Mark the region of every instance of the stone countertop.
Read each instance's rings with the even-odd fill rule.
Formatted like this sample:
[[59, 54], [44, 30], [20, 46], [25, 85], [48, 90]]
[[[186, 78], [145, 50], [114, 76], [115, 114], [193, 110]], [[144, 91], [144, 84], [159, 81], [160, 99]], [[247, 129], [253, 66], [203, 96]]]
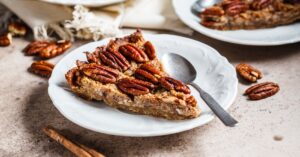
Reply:
[[[97, 133], [83, 128], [74, 124], [62, 116], [52, 104], [47, 92], [47, 79], [41, 78], [28, 72], [27, 69], [35, 58], [30, 56], [25, 56], [21, 51], [29, 42], [23, 39], [14, 39], [13, 44], [5, 48], [0, 48], [0, 78], [1, 84], [0, 93], [0, 115], [1, 119], [0, 128], [0, 156], [44, 156], [72, 156], [72, 154], [42, 133], [41, 129], [47, 125], [52, 125], [61, 130], [68, 137], [94, 148], [110, 157], [145, 156], [145, 157], [168, 156], [176, 157], [182, 156], [197, 157], [202, 156], [211, 157], [243, 157], [263, 156], [282, 157], [291, 157], [300, 156], [300, 64], [300, 43], [282, 46], [262, 47], [244, 46], [226, 43], [209, 38], [194, 32], [193, 38], [214, 47], [234, 65], [244, 61], [263, 71], [264, 76], [260, 82], [271, 81], [278, 83], [282, 89], [275, 96], [259, 101], [250, 101], [243, 95], [243, 91], [249, 86], [243, 82], [239, 83], [237, 98], [228, 111], [239, 121], [238, 126], [233, 128], [226, 127], [217, 119], [204, 126], [180, 133], [166, 136], [142, 138], [121, 137]], [[55, 63], [64, 56], [62, 55], [48, 61]], [[80, 46], [84, 42], [76, 42], [72, 48]]]

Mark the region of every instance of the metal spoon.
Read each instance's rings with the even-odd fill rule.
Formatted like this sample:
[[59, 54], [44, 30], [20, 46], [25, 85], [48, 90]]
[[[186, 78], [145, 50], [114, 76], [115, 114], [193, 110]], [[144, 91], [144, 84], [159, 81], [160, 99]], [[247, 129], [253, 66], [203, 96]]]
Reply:
[[221, 1], [222, 0], [198, 0], [192, 5], [191, 9], [192, 13], [196, 15], [198, 17], [200, 12], [204, 11], [205, 8], [210, 7], [217, 3]]
[[162, 62], [166, 71], [167, 72], [173, 77], [184, 82], [185, 83], [192, 85], [200, 94], [202, 98], [214, 113], [226, 126], [231, 126], [232, 128], [235, 124], [239, 123], [225, 111], [212, 96], [203, 90], [198, 85], [193, 82], [195, 79], [197, 75], [197, 73], [194, 67], [188, 60], [181, 56], [177, 54], [171, 53], [169, 53], [162, 56]]

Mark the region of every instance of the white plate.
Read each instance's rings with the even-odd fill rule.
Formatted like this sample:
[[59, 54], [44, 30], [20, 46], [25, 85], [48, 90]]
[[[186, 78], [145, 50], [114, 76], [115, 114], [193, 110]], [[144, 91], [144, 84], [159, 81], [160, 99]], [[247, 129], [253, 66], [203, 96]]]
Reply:
[[173, 0], [173, 6], [176, 13], [183, 22], [190, 27], [196, 31], [203, 34], [213, 38], [227, 42], [246, 45], [266, 46], [269, 45], [280, 45], [298, 42], [300, 41], [300, 22], [295, 23], [283, 26], [279, 26], [274, 28], [263, 29], [251, 30], [246, 30], [226, 31], [222, 31], [210, 29], [203, 26], [199, 23], [200, 20], [201, 19], [192, 14], [191, 9], [192, 4], [197, 0]]
[[71, 6], [75, 5], [79, 4], [77, 5], [82, 5], [90, 7], [98, 7], [112, 4], [126, 1], [124, 0], [41, 0], [49, 3], [51, 3], [63, 5], [67, 5]]
[[[66, 118], [79, 125], [88, 129], [99, 132], [108, 134], [126, 136], [155, 136], [175, 133], [187, 130], [206, 124], [214, 118], [213, 114], [200, 98], [198, 93], [192, 88], [192, 94], [195, 96], [202, 111], [201, 117], [189, 120], [175, 121], [167, 120], [160, 118], [156, 118], [149, 116], [126, 113], [110, 107], [101, 102], [97, 102], [87, 101], [77, 96], [64, 88], [66, 87], [65, 73], [75, 65], [75, 60], [86, 60], [85, 55], [81, 52], [88, 51], [92, 51], [99, 46], [107, 43], [108, 39], [100, 41], [89, 43], [74, 50], [62, 59], [55, 67], [50, 78], [49, 83], [48, 93], [54, 104], [58, 109]], [[235, 70], [231, 64], [214, 49], [202, 43], [187, 38], [171, 35], [145, 35], [145, 38], [153, 43], [155, 47], [159, 59], [165, 53], [177, 53], [182, 55], [188, 59], [196, 68], [198, 75], [196, 82], [204, 89], [208, 92], [226, 109], [232, 104], [236, 96], [237, 90], [237, 80]]]

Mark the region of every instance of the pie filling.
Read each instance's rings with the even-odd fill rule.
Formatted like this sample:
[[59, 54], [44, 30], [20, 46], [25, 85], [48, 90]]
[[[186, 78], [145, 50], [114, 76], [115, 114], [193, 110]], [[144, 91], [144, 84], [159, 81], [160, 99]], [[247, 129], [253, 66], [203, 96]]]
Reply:
[[278, 26], [292, 23], [300, 19], [300, 0], [225, 0], [211, 7], [206, 9], [198, 15], [201, 19], [201, 24], [207, 27], [214, 29], [225, 30], [248, 29], [253, 29], [266, 28]]
[[128, 36], [111, 40], [107, 45], [98, 47], [93, 53], [85, 52], [87, 57], [87, 61], [76, 61], [77, 66], [68, 71], [66, 75], [67, 82], [73, 92], [82, 97], [88, 100], [94, 100], [103, 101], [110, 106], [116, 108], [141, 114], [164, 118], [174, 120], [178, 120], [194, 118], [200, 116], [200, 110], [197, 106], [197, 101], [190, 93], [189, 87], [180, 81], [170, 77], [164, 71], [162, 66], [156, 56], [155, 50], [150, 41], [146, 41], [138, 29], [136, 32]]

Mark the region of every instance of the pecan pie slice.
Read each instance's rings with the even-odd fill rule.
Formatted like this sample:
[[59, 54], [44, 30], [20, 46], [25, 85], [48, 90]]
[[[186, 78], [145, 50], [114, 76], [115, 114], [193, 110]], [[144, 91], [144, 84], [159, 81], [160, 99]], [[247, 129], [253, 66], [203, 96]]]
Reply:
[[139, 30], [137, 32], [123, 38], [117, 38], [111, 41], [106, 45], [98, 47], [93, 53], [85, 52], [88, 61], [77, 61], [77, 66], [67, 72], [66, 76], [67, 82], [73, 92], [86, 99], [93, 100], [103, 101], [110, 106], [116, 108], [141, 114], [175, 120], [188, 119], [200, 116], [200, 110], [197, 106], [197, 101], [190, 93], [189, 87], [180, 81], [170, 77], [164, 71], [160, 62], [156, 57], [155, 50], [150, 41], [146, 41]]
[[266, 28], [278, 26], [292, 23], [300, 19], [300, 0], [223, 0], [223, 1], [211, 7], [206, 9], [198, 15], [201, 19], [201, 24], [207, 27], [214, 29], [225, 30], [248, 29], [253, 29]]

